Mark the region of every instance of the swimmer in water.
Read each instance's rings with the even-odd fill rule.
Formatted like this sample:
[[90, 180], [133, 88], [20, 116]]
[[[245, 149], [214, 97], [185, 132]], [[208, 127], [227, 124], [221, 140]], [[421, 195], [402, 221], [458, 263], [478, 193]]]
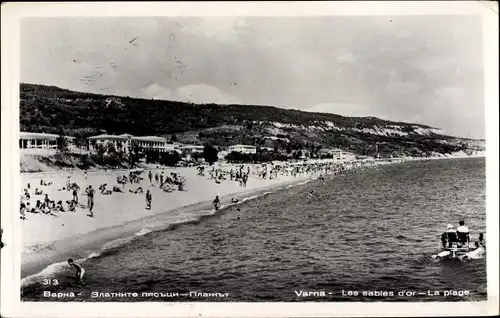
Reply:
[[311, 191], [307, 193], [306, 192], [306, 197], [310, 197], [314, 196], [314, 190]]
[[82, 267], [74, 262], [71, 258], [67, 260], [68, 264], [76, 269], [76, 279], [79, 281], [81, 281], [83, 278], [85, 271]]
[[216, 197], [212, 203], [216, 211], [220, 208], [219, 207], [220, 201], [218, 196], [216, 196]]

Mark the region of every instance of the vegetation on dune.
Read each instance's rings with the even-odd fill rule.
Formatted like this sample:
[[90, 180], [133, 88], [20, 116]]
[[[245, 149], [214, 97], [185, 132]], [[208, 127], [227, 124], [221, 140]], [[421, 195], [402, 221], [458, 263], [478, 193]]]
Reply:
[[[247, 144], [274, 149], [282, 155], [291, 155], [299, 150], [317, 152], [319, 147], [336, 147], [356, 154], [385, 157], [406, 155], [410, 156], [426, 156], [433, 153], [446, 154], [462, 150], [466, 151], [469, 146], [466, 142], [458, 142], [456, 138], [433, 133], [422, 135], [415, 131], [430, 129], [429, 126], [388, 121], [372, 117], [348, 117], [332, 114], [314, 113], [291, 110], [268, 106], [199, 104], [132, 98], [76, 92], [55, 87], [29, 84], [20, 84], [20, 128], [25, 131], [63, 134], [76, 137], [75, 143], [80, 146], [85, 145], [87, 137], [101, 133], [116, 134], [127, 133], [140, 136], [153, 135], [168, 137], [170, 141], [202, 145], [215, 145], [221, 149], [232, 144]], [[386, 129], [390, 130], [396, 126], [406, 135], [400, 136], [394, 132], [384, 135], [373, 133], [373, 129]], [[129, 158], [131, 167], [135, 165], [143, 154], [136, 148]], [[102, 156], [93, 159], [104, 161]], [[211, 153], [210, 158], [216, 159]]]

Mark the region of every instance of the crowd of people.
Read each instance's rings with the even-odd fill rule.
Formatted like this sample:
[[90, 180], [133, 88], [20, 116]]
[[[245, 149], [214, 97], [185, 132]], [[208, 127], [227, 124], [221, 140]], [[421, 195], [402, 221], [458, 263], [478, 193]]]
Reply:
[[[90, 184], [82, 192], [80, 186], [68, 176], [63, 187], [56, 190], [59, 192], [69, 192], [68, 200], [63, 203], [63, 200], [56, 201], [51, 199], [47, 193], [44, 193], [44, 188], [52, 185], [52, 182], [47, 182], [42, 178], [40, 181], [40, 187], [36, 187], [34, 192], [30, 192], [32, 188], [30, 183], [22, 190], [22, 194], [20, 200], [20, 218], [27, 221], [27, 213], [42, 214], [57, 217], [60, 212], [74, 212], [79, 208], [88, 210], [88, 217], [94, 217], [95, 196], [96, 192]], [[139, 194], [144, 194], [143, 185], [139, 184], [144, 179], [141, 175], [144, 170], [131, 171], [126, 175], [118, 175], [116, 179], [116, 184], [109, 189], [107, 183], [99, 184], [98, 189], [100, 195], [111, 195], [114, 193], [126, 193], [125, 188], [129, 186], [128, 193]], [[156, 186], [166, 192], [181, 191], [186, 191], [186, 179], [179, 174], [173, 172], [166, 176], [163, 171], [161, 173], [149, 171], [148, 175], [149, 181], [149, 186], [155, 187]], [[145, 193], [145, 209], [150, 210], [152, 206], [152, 193], [148, 188]], [[86, 204], [81, 203], [79, 199], [79, 195], [87, 196], [87, 200]], [[87, 173], [85, 170], [85, 180], [87, 180]]]
[[[230, 165], [198, 166], [198, 176], [206, 177], [218, 184], [227, 181], [236, 183], [241, 187], [246, 187], [250, 178], [265, 180], [279, 179], [281, 175], [294, 177], [319, 175], [320, 179], [324, 179], [326, 175], [332, 175], [343, 172], [351, 166], [356, 167], [351, 163], [330, 162], [304, 162], [298, 163], [278, 162], [262, 164], [244, 165]], [[53, 200], [46, 192], [44, 195], [44, 188], [51, 186], [53, 182], [48, 182], [42, 178], [39, 187], [35, 188], [34, 192], [30, 192], [32, 188], [29, 182], [22, 192], [20, 210], [21, 219], [27, 220], [27, 213], [42, 214], [56, 216], [61, 212], [75, 212], [77, 208], [87, 209], [89, 218], [94, 216], [95, 196], [96, 192], [90, 184], [82, 192], [80, 185], [75, 182], [68, 176], [64, 186], [57, 190], [71, 193], [67, 200]], [[115, 193], [145, 194], [145, 208], [151, 210], [153, 200], [151, 191], [144, 188], [145, 184], [140, 182], [146, 178], [150, 181], [147, 187], [156, 187], [168, 193], [175, 191], [186, 191], [186, 178], [175, 172], [167, 174], [163, 171], [148, 171], [145, 175], [143, 169], [136, 169], [116, 177], [116, 184], [109, 188], [107, 183], [100, 184], [97, 188], [99, 195], [111, 195]], [[80, 203], [79, 195], [87, 196], [86, 204]], [[87, 172], [85, 171], [85, 180], [87, 180]], [[43, 195], [43, 199], [37, 198]], [[217, 198], [217, 202], [221, 201]]]

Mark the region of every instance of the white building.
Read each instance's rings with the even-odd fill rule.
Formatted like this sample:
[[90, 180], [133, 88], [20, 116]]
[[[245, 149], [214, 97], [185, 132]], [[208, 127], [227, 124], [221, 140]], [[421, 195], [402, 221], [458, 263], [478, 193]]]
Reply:
[[153, 136], [134, 136], [129, 134], [115, 135], [110, 135], [105, 134], [101, 135], [95, 136], [88, 138], [89, 142], [89, 150], [95, 150], [94, 143], [96, 147], [101, 143], [105, 148], [109, 144], [113, 144], [116, 150], [122, 151], [126, 153], [129, 152], [133, 144], [137, 144], [140, 148], [146, 151], [149, 150], [155, 150], [161, 152], [167, 152], [176, 150], [179, 146], [172, 144], [168, 143], [167, 139], [163, 137]]
[[124, 134], [122, 135], [113, 135], [101, 134], [103, 135], [93, 136], [88, 138], [89, 144], [89, 148], [91, 151], [95, 151], [99, 145], [103, 145], [106, 149], [109, 144], [113, 144], [114, 147], [117, 151], [128, 152], [132, 144], [131, 135]]
[[[21, 150], [26, 149], [36, 149], [57, 150], [57, 140], [60, 136], [56, 134], [36, 133], [30, 132], [20, 132], [19, 141], [19, 147]], [[75, 137], [63, 136], [68, 140], [68, 149], [74, 148]]]
[[328, 149], [330, 148], [323, 148], [318, 151], [320, 156], [323, 155], [330, 155], [335, 160], [342, 160], [342, 150], [338, 148]]
[[257, 151], [257, 147], [252, 145], [233, 145], [228, 148], [229, 152], [236, 152], [250, 154], [255, 154]]
[[143, 137], [132, 137], [132, 140], [138, 144], [142, 149], [149, 150], [155, 150], [161, 152], [168, 152], [176, 150], [177, 146], [173, 145], [175, 144], [170, 144], [167, 139], [163, 137], [149, 136], [145, 136]]
[[55, 134], [36, 133], [28, 132], [20, 132], [19, 145], [20, 149], [57, 149], [57, 139], [59, 136]]
[[204, 147], [205, 146], [195, 145], [181, 145], [183, 146], [179, 146], [178, 149], [181, 153], [183, 158], [186, 158], [187, 160], [191, 160], [192, 155], [196, 153], [203, 153]]

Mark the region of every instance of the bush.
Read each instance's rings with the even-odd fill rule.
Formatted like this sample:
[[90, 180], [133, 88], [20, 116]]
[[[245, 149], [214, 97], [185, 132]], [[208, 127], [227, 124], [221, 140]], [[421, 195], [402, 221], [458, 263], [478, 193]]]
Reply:
[[86, 155], [82, 155], [79, 159], [79, 162], [76, 164], [78, 168], [86, 170], [94, 166], [95, 166], [95, 162], [93, 161], [89, 155], [85, 154]]
[[159, 157], [159, 163], [166, 166], [174, 166], [182, 159], [180, 154], [178, 152], [174, 151], [173, 152], [161, 153]]

